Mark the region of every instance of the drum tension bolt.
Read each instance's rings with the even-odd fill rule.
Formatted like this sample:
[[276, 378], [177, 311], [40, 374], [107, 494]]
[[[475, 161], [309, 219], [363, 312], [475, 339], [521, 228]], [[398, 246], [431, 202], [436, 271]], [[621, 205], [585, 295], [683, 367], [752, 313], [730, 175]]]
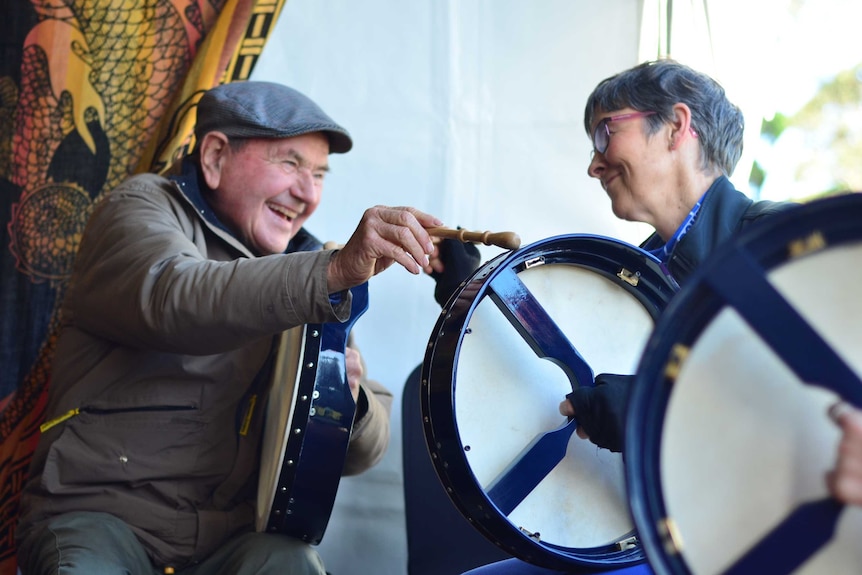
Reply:
[[616, 544], [617, 549], [621, 551], [630, 549], [639, 546], [639, 542], [637, 537], [633, 536], [628, 538], [620, 540]]

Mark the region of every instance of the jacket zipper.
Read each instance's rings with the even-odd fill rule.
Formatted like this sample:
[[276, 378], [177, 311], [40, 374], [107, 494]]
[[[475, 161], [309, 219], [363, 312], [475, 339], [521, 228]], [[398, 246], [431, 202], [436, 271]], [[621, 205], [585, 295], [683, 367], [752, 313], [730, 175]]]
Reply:
[[125, 408], [110, 409], [88, 408], [75, 408], [58, 417], [43, 423], [40, 427], [40, 432], [44, 433], [46, 431], [57, 425], [82, 413], [87, 413], [103, 415], [119, 413], [145, 412], [184, 411], [194, 410], [196, 408], [189, 406], [153, 406], [151, 407]]

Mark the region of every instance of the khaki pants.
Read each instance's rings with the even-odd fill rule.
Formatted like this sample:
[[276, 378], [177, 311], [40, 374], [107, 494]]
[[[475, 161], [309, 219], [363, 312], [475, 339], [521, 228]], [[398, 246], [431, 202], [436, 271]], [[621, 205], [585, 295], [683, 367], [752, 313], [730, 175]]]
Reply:
[[[164, 575], [165, 566], [154, 566], [131, 529], [123, 522], [110, 514], [91, 512], [74, 512], [55, 517], [42, 523], [19, 542], [17, 559], [23, 575]], [[175, 569], [176, 575], [325, 575], [322, 560], [312, 546], [293, 538], [273, 534], [246, 532], [232, 537], [211, 556], [196, 564]]]

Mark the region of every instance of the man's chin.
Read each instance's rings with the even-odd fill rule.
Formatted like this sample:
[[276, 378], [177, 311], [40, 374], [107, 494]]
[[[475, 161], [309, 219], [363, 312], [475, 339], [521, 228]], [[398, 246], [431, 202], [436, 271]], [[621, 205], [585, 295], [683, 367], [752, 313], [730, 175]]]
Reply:
[[260, 256], [281, 254], [285, 252], [292, 236], [288, 237], [288, 238], [278, 242], [272, 242], [262, 245], [257, 246], [256, 251]]

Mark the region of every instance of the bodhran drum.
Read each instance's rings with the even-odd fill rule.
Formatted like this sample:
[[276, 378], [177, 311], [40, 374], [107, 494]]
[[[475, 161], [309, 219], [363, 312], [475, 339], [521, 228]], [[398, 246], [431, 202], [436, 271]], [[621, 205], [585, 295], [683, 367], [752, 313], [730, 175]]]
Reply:
[[329, 521], [346, 459], [356, 408], [348, 383], [345, 353], [350, 330], [359, 317], [368, 309], [368, 284], [364, 283], [351, 289], [351, 317], [345, 322], [300, 325], [282, 333], [278, 341], [266, 409], [266, 418], [262, 442], [255, 523], [255, 531], [291, 535], [314, 545], [320, 544]]
[[651, 337], [636, 377], [625, 438], [626, 473], [633, 517], [651, 565], [657, 572], [680, 574], [749, 573], [862, 574], [862, 511], [842, 506], [828, 496], [824, 475], [834, 466], [840, 430], [827, 416], [828, 407], [840, 398], [859, 407], [862, 400], [862, 194], [851, 194], [818, 200], [775, 215], [742, 234], [708, 260], [672, 301]]
[[556, 236], [503, 254], [481, 266], [450, 298], [433, 330], [422, 367], [421, 409], [426, 440], [437, 474], [459, 512], [488, 539], [509, 554], [539, 566], [562, 569], [575, 566], [620, 567], [641, 563], [644, 557], [628, 511], [621, 457], [574, 435], [575, 423], [559, 415], [559, 403], [578, 385], [593, 385], [593, 373], [632, 374], [656, 319], [677, 289], [654, 256], [618, 240], [592, 235]]

